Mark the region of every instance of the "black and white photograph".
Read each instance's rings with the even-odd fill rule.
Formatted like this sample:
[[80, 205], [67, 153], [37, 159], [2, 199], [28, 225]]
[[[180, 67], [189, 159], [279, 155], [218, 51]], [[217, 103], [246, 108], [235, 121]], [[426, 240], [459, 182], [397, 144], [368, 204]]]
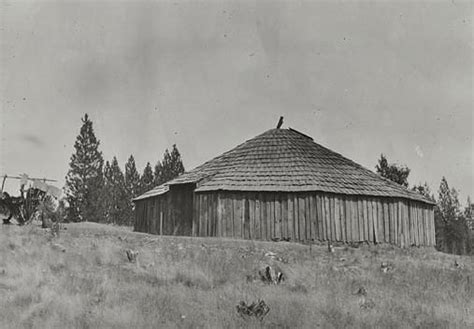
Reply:
[[302, 328], [474, 328], [474, 1], [464, 0], [58, 0], [0, 0], [0, 329]]

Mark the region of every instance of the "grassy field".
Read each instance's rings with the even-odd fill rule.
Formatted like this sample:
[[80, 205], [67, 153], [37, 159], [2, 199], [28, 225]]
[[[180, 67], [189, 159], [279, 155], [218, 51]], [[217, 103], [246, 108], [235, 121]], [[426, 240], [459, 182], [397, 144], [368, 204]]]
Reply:
[[[388, 246], [349, 248], [340, 247], [330, 254], [325, 246], [309, 246], [285, 242], [273, 243], [205, 238], [163, 237], [135, 233], [128, 229], [89, 223], [65, 225], [59, 237], [52, 237], [50, 232], [41, 229], [36, 225], [21, 227], [10, 225], [0, 227], [0, 328], [233, 328], [237, 327], [300, 328], [474, 328], [474, 258], [465, 257], [442, 254], [430, 249], [417, 248], [402, 250]], [[241, 301], [251, 302], [262, 298], [271, 309], [263, 321], [244, 318], [236, 312], [236, 305]], [[287, 279], [280, 285], [271, 285], [250, 279], [263, 265], [280, 266]], [[127, 261], [126, 249], [139, 250], [138, 261], [134, 263]], [[390, 262], [394, 268], [386, 273], [380, 270], [381, 262]], [[272, 251], [281, 261], [264, 256]], [[367, 291], [367, 297], [356, 293], [362, 287]]]

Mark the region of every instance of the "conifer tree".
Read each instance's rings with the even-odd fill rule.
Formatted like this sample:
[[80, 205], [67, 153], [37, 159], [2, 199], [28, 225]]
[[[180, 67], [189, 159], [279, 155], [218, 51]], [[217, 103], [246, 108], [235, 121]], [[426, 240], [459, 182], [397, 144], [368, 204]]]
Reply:
[[105, 190], [108, 195], [107, 212], [107, 216], [108, 222], [114, 223], [120, 225], [128, 224], [129, 220], [127, 217], [129, 203], [127, 190], [126, 189], [124, 176], [120, 168], [116, 157], [113, 158], [108, 171], [105, 175], [106, 177], [105, 186]]
[[175, 144], [173, 144], [171, 154], [168, 149], [165, 150], [162, 161], [157, 163], [155, 167], [155, 179], [156, 185], [162, 184], [170, 180], [175, 178], [184, 172], [184, 166], [182, 162], [181, 156]]
[[140, 176], [136, 168], [135, 159], [131, 154], [125, 166], [125, 181], [127, 196], [127, 206], [126, 213], [127, 225], [133, 225], [134, 214], [133, 213], [134, 205], [132, 199], [139, 195], [140, 189]]
[[138, 196], [140, 184], [140, 176], [136, 168], [135, 160], [134, 159], [133, 155], [130, 155], [130, 156], [125, 166], [125, 182], [127, 189], [127, 191], [131, 199], [137, 196]]
[[386, 178], [392, 181], [405, 187], [408, 187], [408, 177], [411, 170], [406, 166], [398, 165], [393, 163], [389, 164], [387, 159], [383, 153], [381, 156], [376, 167], [377, 173]]
[[446, 252], [462, 254], [466, 253], [467, 250], [471, 248], [469, 238], [469, 230], [463, 214], [461, 213], [457, 190], [453, 188], [450, 189], [447, 181], [445, 177], [443, 177], [440, 184], [438, 200], [437, 206], [435, 210], [435, 223], [437, 246], [438, 249]]
[[154, 179], [153, 172], [151, 166], [149, 162], [147, 162], [142, 175], [140, 179], [140, 194], [144, 193], [150, 190], [154, 187]]
[[163, 183], [162, 179], [162, 175], [163, 167], [161, 163], [161, 161], [158, 161], [154, 168], [154, 185], [157, 186], [162, 184]]
[[112, 186], [110, 182], [112, 181], [111, 172], [111, 167], [109, 161], [106, 161], [104, 167], [103, 174], [104, 180], [104, 184], [101, 195], [100, 200], [102, 206], [103, 216], [103, 221], [106, 223], [113, 223], [110, 215], [111, 206], [112, 202]]
[[103, 157], [99, 149], [100, 142], [95, 135], [92, 122], [86, 113], [82, 120], [82, 127], [74, 145], [75, 153], [71, 155], [70, 168], [66, 177], [65, 193], [68, 204], [68, 210], [67, 217], [69, 221], [100, 221], [102, 213], [99, 196], [103, 187], [103, 177], [102, 173], [103, 161]]

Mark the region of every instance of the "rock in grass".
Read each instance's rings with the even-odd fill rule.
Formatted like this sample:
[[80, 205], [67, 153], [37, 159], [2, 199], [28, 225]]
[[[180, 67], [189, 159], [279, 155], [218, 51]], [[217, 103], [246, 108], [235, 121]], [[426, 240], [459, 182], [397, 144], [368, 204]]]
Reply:
[[257, 302], [253, 302], [253, 303], [249, 305], [243, 301], [242, 301], [236, 306], [237, 312], [240, 315], [245, 318], [255, 317], [256, 318], [261, 321], [262, 321], [265, 316], [267, 315], [270, 310], [270, 309], [266, 303], [262, 300], [258, 300]]
[[393, 271], [394, 268], [393, 265], [387, 262], [382, 262], [381, 265], [381, 270], [383, 273], [387, 273]]
[[129, 261], [130, 262], [136, 262], [137, 258], [139, 252], [137, 251], [133, 251], [135, 250], [128, 249], [127, 251], [126, 249], [126, 254]]
[[266, 265], [261, 269], [260, 269], [258, 273], [260, 277], [260, 278], [264, 283], [271, 284], [278, 284], [282, 283], [285, 279], [285, 277], [283, 273], [279, 267], [275, 266]]
[[361, 296], [367, 296], [367, 290], [363, 287], [359, 287], [359, 288], [355, 293], [354, 291], [354, 295]]

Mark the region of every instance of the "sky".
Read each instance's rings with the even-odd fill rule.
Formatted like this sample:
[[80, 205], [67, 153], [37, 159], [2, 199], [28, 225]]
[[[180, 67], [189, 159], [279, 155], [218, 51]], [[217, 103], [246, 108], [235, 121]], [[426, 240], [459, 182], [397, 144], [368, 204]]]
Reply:
[[[473, 10], [471, 2], [454, 1], [420, 2], [390, 1], [377, 2], [263, 1], [120, 1], [2, 1], [0, 5], [0, 98], [0, 175], [26, 173], [31, 176], [57, 179], [57, 186], [63, 186], [75, 140], [85, 113], [90, 115], [106, 161], [116, 155], [122, 167], [132, 153], [141, 172], [148, 161], [154, 164], [161, 159], [165, 149], [177, 143], [186, 169], [190, 169], [275, 126], [280, 116], [284, 116], [284, 127], [291, 127], [312, 136], [315, 141], [373, 170], [382, 152], [390, 161], [406, 165], [411, 169], [409, 184], [427, 183], [435, 193], [443, 176], [459, 191], [462, 204], [468, 195], [474, 198], [473, 129]], [[18, 192], [18, 181], [7, 180], [7, 190]]]

